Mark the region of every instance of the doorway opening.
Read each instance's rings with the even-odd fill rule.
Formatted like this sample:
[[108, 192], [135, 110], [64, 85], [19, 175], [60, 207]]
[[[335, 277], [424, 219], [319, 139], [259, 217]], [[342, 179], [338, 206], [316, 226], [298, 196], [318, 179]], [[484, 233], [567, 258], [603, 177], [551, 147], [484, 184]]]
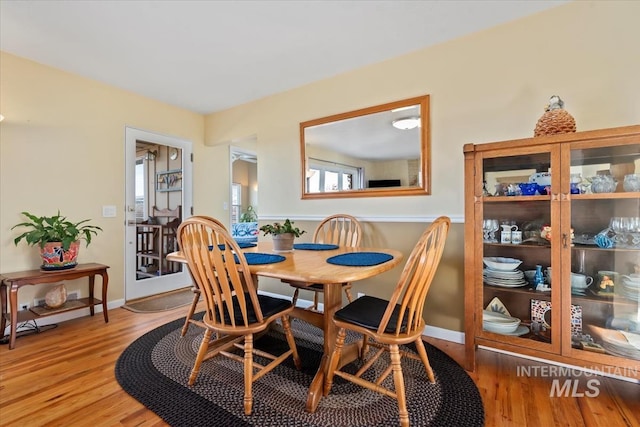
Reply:
[[257, 242], [258, 234], [258, 190], [257, 167], [257, 156], [255, 152], [247, 149], [235, 147], [230, 147], [230, 166], [231, 175], [230, 180], [231, 184], [230, 193], [230, 219], [232, 235], [237, 241], [242, 241], [248, 243]]
[[171, 262], [166, 259], [166, 255], [178, 249], [176, 236], [177, 228], [184, 217], [191, 212], [191, 142], [168, 136], [127, 128], [126, 133], [126, 202], [125, 297], [127, 301], [191, 286], [191, 280], [185, 268], [179, 263]]

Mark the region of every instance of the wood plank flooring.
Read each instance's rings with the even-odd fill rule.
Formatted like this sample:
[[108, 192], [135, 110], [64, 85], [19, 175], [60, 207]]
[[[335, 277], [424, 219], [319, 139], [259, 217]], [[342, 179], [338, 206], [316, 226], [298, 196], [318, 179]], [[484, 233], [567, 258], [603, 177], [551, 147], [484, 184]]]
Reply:
[[[167, 426], [162, 420], [123, 391], [115, 379], [114, 366], [119, 355], [131, 342], [149, 330], [185, 315], [187, 308], [158, 313], [134, 313], [120, 308], [109, 311], [109, 323], [105, 324], [101, 315], [77, 319], [61, 323], [57, 328], [34, 335], [18, 337], [15, 350], [9, 350], [6, 344], [0, 346], [0, 426]], [[484, 401], [486, 416], [486, 426], [608, 426], [640, 426], [640, 385], [610, 378], [575, 376], [580, 384], [579, 391], [590, 391], [586, 383], [590, 379], [598, 379], [598, 397], [549, 397], [553, 379], [540, 376], [518, 375], [518, 366], [545, 364], [480, 349], [478, 368], [471, 376], [477, 384]], [[444, 351], [459, 362], [463, 360], [464, 349], [462, 345], [430, 338], [426, 340]]]

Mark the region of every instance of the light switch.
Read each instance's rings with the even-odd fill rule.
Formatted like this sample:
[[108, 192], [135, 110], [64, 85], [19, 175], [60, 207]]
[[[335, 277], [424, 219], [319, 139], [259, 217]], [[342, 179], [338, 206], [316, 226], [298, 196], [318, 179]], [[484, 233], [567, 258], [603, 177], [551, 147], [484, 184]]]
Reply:
[[102, 207], [102, 216], [105, 217], [116, 217], [117, 213], [116, 208], [116, 206], [112, 205], [106, 205]]
[[228, 202], [224, 201], [226, 202], [223, 202], [223, 210], [228, 210]]

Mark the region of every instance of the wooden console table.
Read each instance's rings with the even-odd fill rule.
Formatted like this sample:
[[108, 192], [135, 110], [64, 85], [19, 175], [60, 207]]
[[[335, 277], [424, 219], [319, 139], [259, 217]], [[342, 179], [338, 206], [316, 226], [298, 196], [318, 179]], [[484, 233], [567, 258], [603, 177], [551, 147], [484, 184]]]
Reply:
[[[108, 323], [107, 299], [108, 281], [107, 266], [95, 263], [78, 264], [74, 269], [47, 272], [40, 270], [33, 270], [0, 274], [0, 297], [2, 309], [2, 315], [0, 321], [0, 329], [4, 335], [7, 319], [10, 323], [10, 336], [9, 349], [13, 349], [15, 345], [17, 323], [42, 317], [47, 315], [39, 315], [29, 310], [18, 311], [17, 293], [20, 287], [27, 285], [37, 285], [88, 277], [89, 281], [89, 297], [77, 299], [84, 304], [70, 309], [68, 311], [89, 307], [91, 316], [94, 316], [94, 305], [102, 304], [105, 323]], [[100, 275], [102, 279], [102, 300], [94, 298], [95, 275]], [[9, 295], [9, 314], [7, 310], [7, 288], [10, 288]], [[56, 312], [48, 315], [60, 313]]]

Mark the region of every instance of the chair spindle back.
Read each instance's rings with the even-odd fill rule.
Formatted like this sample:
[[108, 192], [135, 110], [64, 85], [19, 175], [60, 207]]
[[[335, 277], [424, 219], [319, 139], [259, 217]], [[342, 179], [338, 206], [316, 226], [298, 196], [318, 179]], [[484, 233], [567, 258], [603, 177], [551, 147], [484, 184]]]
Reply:
[[[264, 321], [258, 300], [256, 288], [250, 273], [248, 265], [237, 244], [223, 226], [210, 218], [202, 217], [191, 217], [181, 223], [178, 229], [178, 240], [180, 248], [186, 259], [192, 276], [206, 303], [208, 320], [223, 332], [225, 328], [240, 328], [249, 326], [249, 324]], [[244, 324], [240, 325], [236, 324], [236, 310], [240, 310]], [[249, 303], [253, 309], [256, 319], [249, 319]], [[233, 296], [237, 298], [238, 304], [233, 304]]]
[[355, 217], [345, 214], [335, 214], [326, 218], [319, 224], [314, 233], [313, 240], [316, 243], [336, 244], [340, 246], [356, 247], [360, 245], [362, 234], [362, 229], [360, 223]]
[[427, 294], [435, 274], [443, 252], [448, 231], [450, 227], [450, 218], [441, 215], [425, 231], [412, 251], [406, 263], [379, 327], [378, 333], [384, 332], [394, 311], [399, 305], [398, 318], [396, 326], [395, 335], [410, 333], [423, 328], [423, 310]]

